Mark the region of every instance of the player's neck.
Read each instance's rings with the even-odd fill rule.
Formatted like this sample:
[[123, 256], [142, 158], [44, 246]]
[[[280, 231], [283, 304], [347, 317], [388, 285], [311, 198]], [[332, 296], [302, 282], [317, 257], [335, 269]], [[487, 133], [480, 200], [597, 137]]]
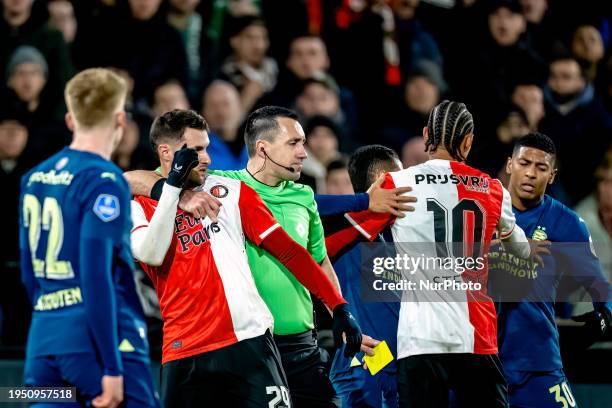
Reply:
[[429, 154], [429, 160], [433, 160], [436, 159], [441, 160], [456, 161], [456, 159], [451, 156], [447, 151], [439, 147], [438, 148], [435, 152]]
[[107, 131], [95, 130], [89, 131], [78, 131], [74, 133], [73, 141], [70, 145], [70, 148], [75, 150], [84, 151], [100, 155], [107, 160], [109, 160], [114, 149], [113, 141]]
[[267, 164], [263, 161], [250, 159], [247, 163], [247, 171], [258, 181], [262, 183], [272, 187], [276, 186], [284, 181], [264, 167]]
[[543, 196], [533, 200], [525, 200], [518, 197], [518, 194], [511, 192], [511, 199], [513, 207], [520, 211], [526, 211], [530, 209], [539, 206], [543, 199]]

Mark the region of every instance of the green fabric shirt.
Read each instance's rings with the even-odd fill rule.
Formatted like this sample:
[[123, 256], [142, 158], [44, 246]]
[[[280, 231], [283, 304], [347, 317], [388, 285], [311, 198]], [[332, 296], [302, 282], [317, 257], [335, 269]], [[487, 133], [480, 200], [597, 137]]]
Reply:
[[[298, 243], [307, 249], [317, 263], [321, 263], [326, 256], [324, 233], [311, 187], [289, 181], [282, 182], [277, 186], [268, 186], [258, 181], [245, 170], [235, 171], [225, 171], [209, 170], [209, 173], [243, 181], [257, 192], [284, 230]], [[269, 308], [274, 318], [274, 333], [281, 335], [296, 334], [314, 328], [312, 300], [309, 293], [282, 264], [266, 251], [247, 240], [246, 249], [249, 262], [258, 291]]]

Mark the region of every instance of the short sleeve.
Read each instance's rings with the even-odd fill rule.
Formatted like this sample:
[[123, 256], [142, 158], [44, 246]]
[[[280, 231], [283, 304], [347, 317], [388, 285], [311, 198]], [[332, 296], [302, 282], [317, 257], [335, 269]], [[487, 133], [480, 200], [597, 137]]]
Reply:
[[271, 233], [276, 229], [281, 227], [264, 203], [261, 198], [252, 188], [241, 182], [240, 185], [240, 192], [238, 205], [240, 210], [242, 227], [246, 237], [258, 246]]
[[[376, 213], [369, 211], [352, 212], [344, 214], [349, 224], [368, 240], [372, 241], [386, 226], [394, 222], [395, 216], [388, 213]], [[392, 189], [397, 188], [390, 173], [386, 173], [381, 187], [387, 189]]]
[[500, 218], [497, 226], [497, 230], [499, 233], [500, 239], [505, 239], [509, 237], [513, 232], [515, 227], [516, 221], [514, 214], [512, 210], [512, 203], [510, 195], [507, 189], [502, 186], [503, 197], [502, 200]]

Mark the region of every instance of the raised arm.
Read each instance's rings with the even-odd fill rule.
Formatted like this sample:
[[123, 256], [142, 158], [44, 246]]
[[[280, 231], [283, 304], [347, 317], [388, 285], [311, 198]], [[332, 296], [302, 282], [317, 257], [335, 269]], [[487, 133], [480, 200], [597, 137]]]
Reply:
[[138, 201], [132, 201], [132, 219], [134, 227], [131, 232], [131, 245], [133, 254], [136, 259], [151, 266], [160, 266], [163, 262], [172, 240], [179, 196], [191, 170], [198, 162], [198, 155], [195, 150], [184, 147], [175, 153], [171, 170], [163, 186], [162, 194], [149, 223]]

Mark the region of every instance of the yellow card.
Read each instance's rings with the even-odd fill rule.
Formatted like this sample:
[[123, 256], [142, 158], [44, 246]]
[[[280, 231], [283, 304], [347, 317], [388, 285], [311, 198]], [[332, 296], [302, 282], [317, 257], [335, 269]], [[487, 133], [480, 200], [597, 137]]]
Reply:
[[392, 361], [393, 361], [394, 357], [391, 352], [386, 342], [387, 341], [382, 341], [373, 349], [374, 353], [374, 356], [365, 355], [364, 359], [372, 376], [376, 374], [383, 368]]

